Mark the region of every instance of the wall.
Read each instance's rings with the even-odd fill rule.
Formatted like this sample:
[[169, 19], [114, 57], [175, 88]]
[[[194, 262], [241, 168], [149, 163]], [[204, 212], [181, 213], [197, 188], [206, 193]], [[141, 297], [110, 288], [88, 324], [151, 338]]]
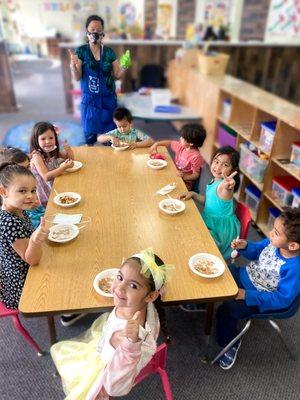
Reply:
[[190, 23], [194, 23], [195, 19], [196, 9], [196, 1], [194, 0], [178, 0], [178, 4], [177, 23], [177, 38], [180, 39], [185, 39], [186, 29], [187, 25]]
[[270, 2], [270, 0], [244, 0], [244, 6], [242, 14], [241, 26], [240, 35], [240, 40], [264, 40], [266, 23]]

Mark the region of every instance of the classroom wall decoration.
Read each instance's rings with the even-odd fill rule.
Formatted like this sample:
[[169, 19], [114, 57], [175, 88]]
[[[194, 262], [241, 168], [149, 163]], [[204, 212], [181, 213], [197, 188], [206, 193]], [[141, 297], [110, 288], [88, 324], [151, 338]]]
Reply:
[[270, 39], [279, 36], [283, 39], [294, 38], [298, 38], [300, 41], [300, 0], [272, 0], [270, 6], [269, 14], [268, 19], [266, 31], [266, 36], [270, 36]]
[[232, 0], [206, 0], [204, 10], [204, 19], [205, 25], [210, 25], [215, 28], [219, 28], [221, 26], [228, 26], [230, 19], [230, 15], [232, 4]]

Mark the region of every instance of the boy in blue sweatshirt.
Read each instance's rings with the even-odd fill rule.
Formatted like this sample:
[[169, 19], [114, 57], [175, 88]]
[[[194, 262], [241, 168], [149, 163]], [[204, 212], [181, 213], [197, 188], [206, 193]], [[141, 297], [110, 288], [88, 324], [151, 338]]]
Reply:
[[[231, 248], [239, 250], [240, 254], [252, 261], [245, 267], [237, 268], [231, 266], [231, 271], [239, 288], [238, 294], [234, 301], [225, 301], [217, 310], [217, 338], [219, 346], [224, 347], [239, 334], [237, 327], [239, 320], [250, 318], [252, 315], [274, 310], [282, 310], [289, 307], [300, 293], [300, 207], [296, 208], [285, 208], [281, 215], [275, 220], [274, 226], [270, 234], [270, 238], [255, 243], [240, 239], [232, 241]], [[240, 340], [219, 359], [219, 364], [222, 369], [228, 369], [232, 367], [235, 361], [241, 342]]]

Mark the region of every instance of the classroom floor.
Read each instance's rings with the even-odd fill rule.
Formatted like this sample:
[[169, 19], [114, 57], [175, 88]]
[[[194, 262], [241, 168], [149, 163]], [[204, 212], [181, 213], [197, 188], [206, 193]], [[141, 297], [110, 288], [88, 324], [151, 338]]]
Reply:
[[[205, 351], [205, 342], [203, 334], [204, 313], [186, 313], [178, 307], [167, 307], [167, 323], [174, 342], [168, 347], [167, 368], [175, 400], [196, 400], [200, 399], [211, 400], [219, 399], [226, 400], [299, 400], [300, 382], [299, 378], [300, 360], [292, 361], [289, 357], [276, 334], [267, 324], [262, 321], [255, 323], [243, 340], [236, 364], [230, 371], [223, 371], [217, 366], [212, 367], [200, 361]], [[25, 342], [22, 337], [15, 332], [11, 321], [7, 318], [0, 321], [0, 400], [61, 400], [64, 396], [61, 387], [60, 379], [53, 376], [54, 368], [49, 355], [39, 358]], [[60, 67], [58, 63], [47, 60], [34, 60], [30, 61], [15, 62], [13, 70], [17, 99], [21, 109], [16, 113], [0, 114], [0, 140], [12, 126], [31, 120], [55, 120], [60, 119], [74, 120], [71, 116], [65, 113], [64, 100]], [[159, 378], [154, 376], [147, 379], [132, 390], [130, 394], [122, 399], [134, 400], [151, 399], [159, 400], [164, 398]], [[45, 318], [26, 319], [21, 317], [23, 323], [43, 349], [49, 350], [49, 343], [47, 322]], [[300, 342], [299, 327], [300, 317], [298, 316], [280, 323], [287, 341], [291, 344], [299, 356]], [[89, 327], [97, 314], [87, 316], [71, 327], [64, 329], [56, 317], [56, 324], [59, 341], [73, 337]], [[139, 121], [134, 125], [149, 133], [156, 139], [165, 137], [176, 138], [177, 134], [169, 124], [159, 123], [145, 124]], [[215, 354], [218, 350], [213, 337], [209, 347], [210, 354]], [[250, 238], [257, 241], [260, 237], [255, 229], [250, 228]], [[204, 187], [208, 174], [206, 170], [202, 176], [201, 187]]]

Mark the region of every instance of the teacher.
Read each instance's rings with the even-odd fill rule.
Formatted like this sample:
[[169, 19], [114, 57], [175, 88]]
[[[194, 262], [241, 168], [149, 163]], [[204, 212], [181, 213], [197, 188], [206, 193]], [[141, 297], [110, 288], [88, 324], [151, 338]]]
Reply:
[[102, 18], [96, 15], [88, 16], [85, 26], [88, 43], [79, 47], [75, 51], [75, 55], [70, 49], [70, 66], [73, 79], [81, 81], [82, 96], [81, 115], [82, 125], [86, 140], [86, 145], [93, 145], [97, 140], [97, 135], [104, 133], [116, 128], [112, 116], [113, 112], [117, 105], [115, 89], [115, 79], [119, 79], [127, 68], [131, 65], [130, 56], [128, 50], [121, 58], [119, 62], [114, 51], [102, 43], [104, 36], [104, 22]]

